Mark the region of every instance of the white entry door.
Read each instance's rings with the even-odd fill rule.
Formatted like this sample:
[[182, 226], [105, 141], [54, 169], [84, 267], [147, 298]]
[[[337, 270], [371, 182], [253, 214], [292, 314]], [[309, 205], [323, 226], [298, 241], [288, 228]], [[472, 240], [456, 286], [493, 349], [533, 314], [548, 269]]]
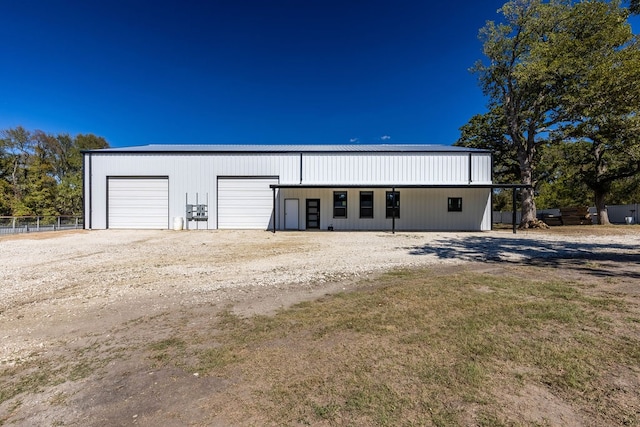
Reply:
[[299, 230], [299, 199], [285, 199], [285, 230]]

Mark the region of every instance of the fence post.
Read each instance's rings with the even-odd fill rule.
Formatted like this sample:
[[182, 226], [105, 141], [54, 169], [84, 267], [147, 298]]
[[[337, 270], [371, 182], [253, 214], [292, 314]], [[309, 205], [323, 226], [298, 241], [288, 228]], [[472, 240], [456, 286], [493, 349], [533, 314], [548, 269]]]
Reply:
[[60, 229], [61, 225], [61, 218], [59, 215], [57, 218], [57, 225], [58, 227], [56, 228]]
[[40, 218], [38, 215], [36, 218], [36, 231], [40, 231]]

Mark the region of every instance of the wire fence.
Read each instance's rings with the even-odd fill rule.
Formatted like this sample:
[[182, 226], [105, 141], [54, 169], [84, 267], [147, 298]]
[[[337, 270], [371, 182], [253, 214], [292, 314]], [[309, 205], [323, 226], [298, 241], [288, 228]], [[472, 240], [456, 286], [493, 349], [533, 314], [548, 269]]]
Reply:
[[18, 217], [14, 216], [0, 216], [0, 235], [27, 233], [49, 231], [54, 231], [80, 229], [84, 227], [82, 216], [22, 216]]
[[[607, 205], [606, 208], [609, 220], [613, 224], [640, 224], [640, 204], [636, 204], [618, 205]], [[493, 224], [512, 224], [512, 211], [493, 211]], [[548, 214], [560, 216], [560, 208], [556, 209], [538, 209], [537, 214], [539, 219], [543, 219], [544, 214]], [[595, 207], [588, 207], [593, 223], [597, 225], [597, 212]], [[516, 214], [517, 216], [516, 223], [520, 223], [520, 210]]]

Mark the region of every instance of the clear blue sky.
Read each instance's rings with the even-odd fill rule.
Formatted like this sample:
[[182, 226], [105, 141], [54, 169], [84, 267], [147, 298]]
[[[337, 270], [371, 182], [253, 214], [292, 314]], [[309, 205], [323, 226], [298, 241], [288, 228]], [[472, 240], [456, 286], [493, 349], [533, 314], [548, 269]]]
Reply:
[[92, 133], [105, 137], [113, 147], [149, 144], [225, 143], [280, 144], [418, 143], [451, 144], [459, 137], [459, 129], [472, 115], [483, 112], [486, 102], [474, 76], [468, 70], [482, 55], [477, 33], [487, 20], [495, 20], [503, 0], [440, 2], [421, 0], [222, 0], [218, 1], [62, 0], [20, 1], [0, 0], [0, 130], [18, 126], [54, 133]]

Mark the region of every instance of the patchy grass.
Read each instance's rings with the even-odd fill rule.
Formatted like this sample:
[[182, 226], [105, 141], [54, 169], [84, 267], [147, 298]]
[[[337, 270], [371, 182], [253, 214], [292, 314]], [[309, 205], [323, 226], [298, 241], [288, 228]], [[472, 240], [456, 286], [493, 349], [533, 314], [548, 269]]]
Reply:
[[249, 419], [268, 424], [339, 425], [510, 425], [514, 423], [547, 423], [552, 421], [506, 411], [500, 398], [507, 390], [515, 394], [526, 382], [540, 386], [585, 417], [596, 416], [605, 423], [624, 424], [640, 422], [633, 408], [612, 398], [612, 388], [606, 379], [622, 365], [640, 373], [640, 343], [636, 336], [617, 333], [610, 314], [626, 312], [623, 299], [595, 297], [582, 293], [578, 285], [559, 281], [535, 281], [475, 274], [431, 277], [428, 270], [401, 270], [382, 276], [370, 290], [341, 294], [297, 305], [274, 316], [259, 316], [242, 319], [225, 312], [211, 336], [201, 335], [198, 342], [216, 341], [215, 347], [192, 352], [197, 361], [191, 370], [214, 376], [236, 378], [237, 386], [210, 399], [209, 405], [213, 413], [239, 413], [225, 410], [230, 406], [243, 405], [242, 416], [228, 421], [240, 424]]
[[[599, 285], [544, 279], [557, 274], [537, 267], [496, 274], [466, 273], [439, 275], [428, 269], [392, 271], [364, 284], [362, 290], [334, 295], [296, 305], [271, 316], [240, 317], [227, 310], [206, 321], [175, 321], [165, 338], [141, 344], [95, 340], [56, 357], [46, 358], [36, 355], [0, 371], [0, 401], [11, 414], [26, 396], [53, 390], [55, 385], [89, 378], [97, 381], [109, 362], [137, 358], [145, 368], [160, 371], [166, 366], [199, 375], [194, 381], [221, 379], [227, 386], [198, 398], [198, 405], [211, 414], [211, 424], [250, 425], [371, 425], [443, 426], [456, 425], [504, 426], [511, 425], [558, 425], [570, 418], [578, 423], [606, 425], [636, 425], [640, 423], [640, 316], [637, 305], [625, 295], [598, 291]], [[52, 393], [49, 401], [52, 406], [67, 406], [69, 396], [62, 392]], [[158, 320], [149, 317], [126, 325], [134, 329]]]

